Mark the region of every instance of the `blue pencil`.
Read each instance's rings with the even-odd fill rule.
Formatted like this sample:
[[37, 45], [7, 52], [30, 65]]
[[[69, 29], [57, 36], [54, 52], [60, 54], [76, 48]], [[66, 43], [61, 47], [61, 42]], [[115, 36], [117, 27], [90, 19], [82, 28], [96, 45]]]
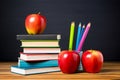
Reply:
[[81, 31], [79, 42], [80, 42], [83, 34], [84, 33], [85, 25], [83, 25]]
[[[83, 35], [85, 29], [85, 25], [83, 25], [81, 30], [80, 37], [78, 45], [79, 45], [80, 42]], [[78, 47], [77, 48], [78, 50]]]
[[77, 51], [79, 43], [80, 43], [83, 33], [84, 33], [85, 26], [84, 24], [81, 28], [81, 30], [78, 29], [79, 31], [77, 35], [76, 47], [76, 51]]
[[76, 44], [76, 48], [75, 49], [77, 50], [79, 43], [81, 32], [81, 23], [79, 23], [77, 34]]

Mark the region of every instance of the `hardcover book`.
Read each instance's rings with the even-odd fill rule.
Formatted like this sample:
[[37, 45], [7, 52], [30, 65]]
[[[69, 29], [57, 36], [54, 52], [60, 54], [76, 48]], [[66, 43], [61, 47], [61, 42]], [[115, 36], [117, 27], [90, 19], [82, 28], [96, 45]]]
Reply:
[[11, 72], [24, 75], [35, 74], [42, 73], [46, 73], [51, 72], [60, 71], [60, 68], [58, 67], [46, 67], [42, 68], [44, 67], [40, 68], [21, 68], [17, 66], [11, 66]]
[[39, 35], [17, 35], [17, 40], [57, 40], [61, 39], [61, 35], [59, 34], [41, 34]]
[[21, 40], [21, 47], [60, 47], [59, 44], [59, 40]]
[[39, 48], [23, 48], [23, 53], [60, 53], [61, 51], [62, 50], [58, 47], [59, 48], [41, 48], [37, 47]]
[[40, 53], [41, 54], [30, 53], [32, 54], [24, 53], [20, 52], [20, 59], [27, 61], [34, 61], [47, 60], [54, 60], [58, 59], [58, 54], [54, 54], [50, 53], [52, 54], [46, 54], [48, 53], [44, 54]]
[[57, 67], [58, 65], [58, 60], [51, 60], [37, 61], [32, 61], [30, 62], [19, 59], [18, 62], [18, 67], [23, 68], [33, 68], [46, 67]]

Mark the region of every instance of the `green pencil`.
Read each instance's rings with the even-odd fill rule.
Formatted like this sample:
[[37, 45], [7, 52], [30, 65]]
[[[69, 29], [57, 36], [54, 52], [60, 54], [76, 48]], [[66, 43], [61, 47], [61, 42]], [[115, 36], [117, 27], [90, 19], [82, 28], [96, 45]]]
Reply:
[[72, 50], [73, 46], [73, 41], [74, 35], [75, 23], [76, 22], [72, 22], [71, 24], [70, 31], [69, 44], [69, 50]]

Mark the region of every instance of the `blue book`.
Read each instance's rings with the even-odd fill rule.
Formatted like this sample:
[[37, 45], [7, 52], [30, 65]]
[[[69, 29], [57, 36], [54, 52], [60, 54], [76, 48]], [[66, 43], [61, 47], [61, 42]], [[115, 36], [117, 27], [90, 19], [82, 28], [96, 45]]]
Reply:
[[38, 61], [33, 61], [29, 62], [19, 59], [18, 63], [18, 67], [23, 68], [36, 68], [49, 67], [54, 67], [58, 66], [58, 60], [52, 60]]
[[51, 67], [37, 68], [20, 68], [20, 67], [16, 65], [17, 66], [11, 66], [11, 72], [24, 75], [34, 74], [43, 73], [53, 72], [60, 71], [60, 68], [58, 67]]

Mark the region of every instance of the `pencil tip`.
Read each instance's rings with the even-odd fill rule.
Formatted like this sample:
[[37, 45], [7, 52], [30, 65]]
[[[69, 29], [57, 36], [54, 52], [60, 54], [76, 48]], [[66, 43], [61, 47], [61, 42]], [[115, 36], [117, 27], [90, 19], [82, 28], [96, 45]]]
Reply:
[[90, 28], [91, 24], [90, 21], [87, 26], [89, 26]]
[[83, 25], [83, 28], [85, 28], [85, 25]]
[[75, 22], [73, 22], [75, 21], [71, 22], [71, 27], [75, 27]]
[[79, 27], [81, 27], [81, 21], [79, 24]]
[[73, 21], [72, 20], [71, 25], [75, 25], [75, 22]]

